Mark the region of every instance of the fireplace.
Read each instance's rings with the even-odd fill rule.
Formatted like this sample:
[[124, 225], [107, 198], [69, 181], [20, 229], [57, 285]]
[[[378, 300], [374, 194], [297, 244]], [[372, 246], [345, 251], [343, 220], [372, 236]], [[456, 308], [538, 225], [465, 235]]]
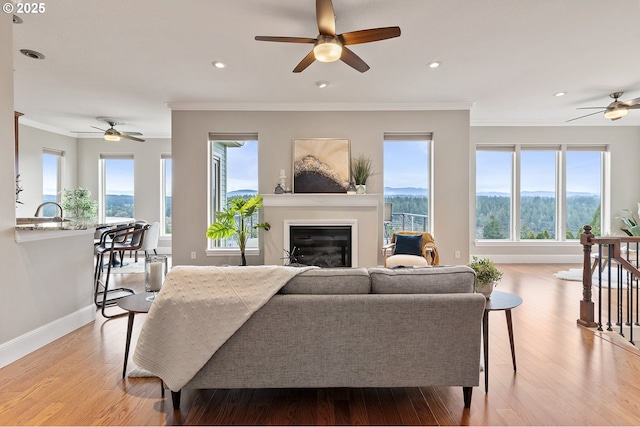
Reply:
[[357, 221], [350, 220], [337, 222], [329, 222], [315, 223], [308, 220], [300, 221], [291, 221], [285, 221], [285, 246], [292, 256], [292, 261], [306, 265], [313, 265], [321, 267], [357, 267]]

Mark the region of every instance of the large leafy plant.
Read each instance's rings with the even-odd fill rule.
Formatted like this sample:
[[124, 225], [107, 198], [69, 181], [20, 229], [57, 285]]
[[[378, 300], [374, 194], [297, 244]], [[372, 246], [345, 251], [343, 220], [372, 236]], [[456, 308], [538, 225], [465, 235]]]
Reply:
[[229, 200], [227, 208], [216, 213], [216, 221], [209, 226], [206, 233], [207, 238], [219, 240], [219, 239], [230, 238], [236, 235], [241, 254], [242, 266], [247, 265], [246, 261], [245, 252], [247, 242], [253, 230], [261, 229], [270, 230], [270, 224], [266, 222], [256, 224], [252, 226], [250, 219], [263, 205], [263, 201], [262, 196], [257, 195], [247, 199], [240, 197], [236, 197]]
[[628, 215], [622, 215], [618, 218], [625, 224], [627, 228], [621, 228], [621, 230], [630, 236], [640, 236], [640, 227], [638, 218], [640, 215], [640, 203], [638, 203], [638, 217], [637, 217], [628, 209], [621, 210]]

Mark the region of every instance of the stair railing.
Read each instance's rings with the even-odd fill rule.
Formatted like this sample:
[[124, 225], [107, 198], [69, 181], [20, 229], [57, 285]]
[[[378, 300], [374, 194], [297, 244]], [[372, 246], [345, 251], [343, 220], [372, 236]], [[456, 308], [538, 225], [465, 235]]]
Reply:
[[[603, 306], [606, 302], [607, 319], [606, 323], [607, 331], [613, 331], [613, 317], [614, 309], [617, 316], [615, 325], [620, 327], [619, 334], [624, 336], [623, 326], [629, 326], [629, 340], [633, 345], [633, 326], [640, 326], [639, 311], [640, 304], [639, 295], [640, 270], [638, 268], [640, 237], [595, 237], [591, 232], [591, 226], [585, 224], [584, 231], [580, 237], [580, 242], [583, 247], [583, 270], [582, 274], [583, 298], [580, 302], [580, 316], [576, 323], [588, 327], [596, 327], [598, 331], [603, 331]], [[597, 267], [597, 273], [598, 311], [597, 322], [595, 316], [595, 306], [592, 299], [593, 277]], [[603, 279], [609, 280], [606, 288], [606, 301], [603, 297]], [[612, 288], [617, 283], [616, 301], [614, 305]], [[597, 248], [597, 256], [592, 258], [592, 248], [595, 244]], [[626, 278], [626, 286], [622, 285]]]

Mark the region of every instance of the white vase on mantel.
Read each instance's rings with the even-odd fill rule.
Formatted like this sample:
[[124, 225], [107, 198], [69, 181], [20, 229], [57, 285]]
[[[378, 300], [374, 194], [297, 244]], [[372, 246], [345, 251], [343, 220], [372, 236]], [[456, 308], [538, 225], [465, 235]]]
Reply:
[[366, 194], [366, 185], [362, 184], [358, 184], [360, 185], [357, 185], [357, 189], [356, 194]]

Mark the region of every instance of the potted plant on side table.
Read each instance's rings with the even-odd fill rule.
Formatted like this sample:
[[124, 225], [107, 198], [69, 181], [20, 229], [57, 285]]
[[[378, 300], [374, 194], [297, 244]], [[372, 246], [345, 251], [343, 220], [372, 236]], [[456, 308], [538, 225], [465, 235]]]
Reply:
[[240, 250], [242, 266], [247, 266], [245, 254], [246, 244], [253, 230], [257, 230], [261, 228], [265, 230], [270, 230], [270, 224], [266, 222], [256, 224], [252, 226], [250, 219], [263, 205], [263, 197], [258, 195], [247, 199], [240, 197], [236, 197], [229, 200], [227, 208], [216, 213], [216, 221], [209, 226], [206, 234], [207, 238], [216, 239], [230, 238], [237, 234], [238, 245]]
[[486, 258], [480, 259], [476, 256], [473, 256], [471, 262], [467, 265], [473, 269], [476, 275], [475, 287], [475, 291], [484, 295], [488, 300], [492, 292], [498, 281], [502, 279], [503, 273], [498, 270], [490, 259]]

